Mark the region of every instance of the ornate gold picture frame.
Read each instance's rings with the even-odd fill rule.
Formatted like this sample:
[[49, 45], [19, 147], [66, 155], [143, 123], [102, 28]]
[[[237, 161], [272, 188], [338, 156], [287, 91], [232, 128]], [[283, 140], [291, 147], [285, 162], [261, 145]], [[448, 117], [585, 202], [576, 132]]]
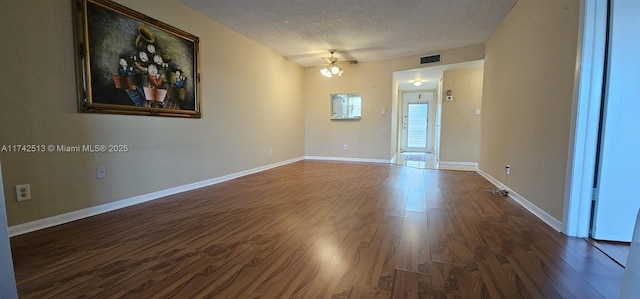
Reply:
[[200, 118], [199, 38], [195, 36], [111, 1], [101, 0], [74, 0], [75, 45], [77, 62], [78, 92], [78, 108], [80, 112], [127, 114]]

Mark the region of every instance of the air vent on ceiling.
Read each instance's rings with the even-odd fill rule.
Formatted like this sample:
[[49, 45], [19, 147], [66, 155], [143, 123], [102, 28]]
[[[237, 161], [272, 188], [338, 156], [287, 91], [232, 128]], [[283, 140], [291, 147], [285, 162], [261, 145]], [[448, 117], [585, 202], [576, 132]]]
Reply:
[[420, 64], [425, 64], [439, 62], [441, 61], [441, 55], [439, 54], [435, 54], [437, 55], [433, 55], [420, 57]]

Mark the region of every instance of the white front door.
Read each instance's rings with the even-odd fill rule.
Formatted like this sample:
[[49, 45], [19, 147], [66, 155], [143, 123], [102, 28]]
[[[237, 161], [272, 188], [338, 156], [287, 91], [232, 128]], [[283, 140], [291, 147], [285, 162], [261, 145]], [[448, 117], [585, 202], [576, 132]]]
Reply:
[[421, 93], [405, 93], [403, 96], [402, 143], [401, 150], [404, 152], [408, 151], [417, 152], [426, 152], [430, 151], [430, 114], [430, 109], [433, 102], [433, 92], [425, 92]]

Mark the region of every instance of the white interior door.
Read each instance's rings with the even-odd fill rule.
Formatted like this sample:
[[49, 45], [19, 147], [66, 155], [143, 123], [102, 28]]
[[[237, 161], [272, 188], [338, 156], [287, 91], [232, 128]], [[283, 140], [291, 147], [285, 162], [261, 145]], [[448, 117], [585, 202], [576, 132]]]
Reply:
[[403, 113], [402, 126], [403, 130], [401, 151], [424, 152], [428, 152], [430, 148], [431, 131], [430, 124], [430, 111], [433, 98], [433, 93], [430, 92], [426, 93], [405, 93], [403, 96]]
[[631, 241], [636, 216], [640, 207], [640, 193], [637, 188], [640, 181], [640, 132], [640, 118], [637, 114], [640, 110], [640, 41], [638, 37], [640, 33], [640, 0], [612, 0], [608, 64], [601, 138], [595, 207], [591, 230], [592, 237], [599, 240]]

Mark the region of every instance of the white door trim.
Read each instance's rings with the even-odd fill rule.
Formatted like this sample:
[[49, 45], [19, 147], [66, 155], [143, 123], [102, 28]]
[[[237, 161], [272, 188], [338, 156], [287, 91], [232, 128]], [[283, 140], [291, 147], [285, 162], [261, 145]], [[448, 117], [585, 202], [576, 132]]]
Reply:
[[18, 298], [11, 250], [10, 246], [10, 242], [7, 224], [6, 210], [4, 193], [3, 192], [2, 171], [0, 165], [0, 263], [3, 267], [0, 267], [0, 298], [5, 298], [9, 299]]

